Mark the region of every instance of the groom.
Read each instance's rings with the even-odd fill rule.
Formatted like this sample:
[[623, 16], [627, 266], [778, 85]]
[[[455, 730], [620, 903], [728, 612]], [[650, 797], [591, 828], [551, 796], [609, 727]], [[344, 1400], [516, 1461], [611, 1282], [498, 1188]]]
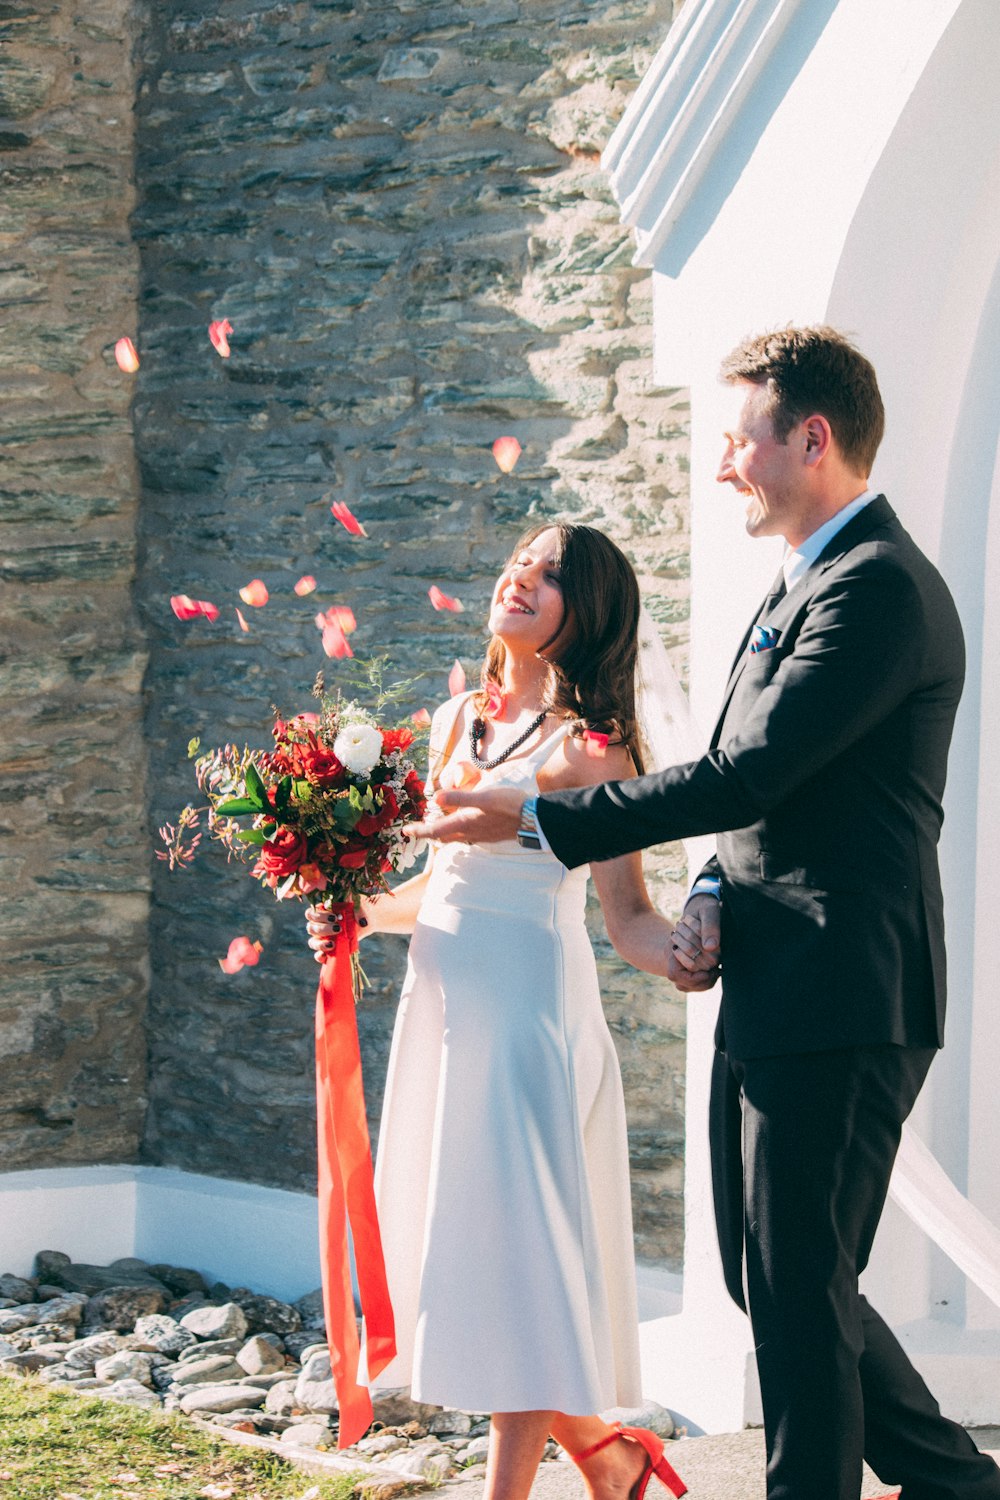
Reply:
[[764, 1409], [769, 1500], [858, 1500], [863, 1457], [909, 1500], [1000, 1500], [1000, 1471], [938, 1407], [884, 1322], [858, 1291], [887, 1191], [900, 1133], [944, 1033], [945, 961], [937, 853], [947, 755], [964, 673], [963, 635], [947, 586], [867, 480], [883, 432], [883, 407], [872, 365], [836, 330], [794, 327], [746, 341], [722, 365], [731, 405], [719, 478], [746, 502], [746, 528], [752, 536], [783, 536], [787, 544], [782, 570], [736, 654], [709, 752], [698, 761], [629, 781], [526, 799], [516, 789], [438, 794], [446, 816], [424, 829], [437, 840], [544, 842], [569, 867], [696, 834], [718, 833], [718, 854], [698, 879], [675, 940], [678, 981], [689, 990], [713, 983], [720, 909], [724, 983], [716, 1044], [711, 1121], [716, 1212], [727, 1286], [752, 1319]]

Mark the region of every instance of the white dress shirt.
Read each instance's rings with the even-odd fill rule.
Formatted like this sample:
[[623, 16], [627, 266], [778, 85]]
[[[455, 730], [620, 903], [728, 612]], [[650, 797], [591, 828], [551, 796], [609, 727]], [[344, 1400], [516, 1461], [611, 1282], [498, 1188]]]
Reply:
[[850, 520], [875, 498], [879, 492], [869, 489], [847, 504], [808, 537], [795, 549], [787, 547], [782, 564], [786, 587], [789, 591], [822, 552], [828, 543]]

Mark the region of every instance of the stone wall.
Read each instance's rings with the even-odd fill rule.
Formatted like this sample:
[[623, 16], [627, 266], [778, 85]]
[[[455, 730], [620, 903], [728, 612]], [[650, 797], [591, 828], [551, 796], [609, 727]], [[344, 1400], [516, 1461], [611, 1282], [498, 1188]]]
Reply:
[[[358, 615], [357, 653], [387, 651], [401, 674], [426, 673], [415, 701], [439, 702], [453, 658], [475, 671], [483, 638], [480, 628], [494, 575], [525, 518], [560, 513], [605, 525], [634, 557], [670, 640], [683, 642], [686, 616], [685, 393], [651, 391], [649, 276], [637, 272], [598, 163], [598, 153], [671, 18], [670, 0], [471, 0], [228, 5], [223, 13], [163, 0], [144, 9], [140, 40], [136, 234], [142, 265], [136, 440], [143, 481], [143, 548], [138, 594], [150, 645], [147, 718], [155, 822], [190, 796], [186, 740], [266, 742], [270, 705], [302, 709], [323, 656], [312, 618], [318, 604], [344, 600]], [[151, 1100], [145, 1146], [148, 1159], [291, 1186], [313, 1182], [310, 992], [316, 972], [302, 939], [300, 910], [286, 912], [218, 860], [158, 877], [152, 925]], [[682, 1176], [683, 1007], [658, 983], [641, 980], [610, 956], [595, 919], [610, 1016], [625, 1068], [633, 1137], [640, 1251], [677, 1254]], [[398, 938], [365, 945], [372, 985], [360, 1011], [369, 1101], [376, 1117], [404, 954]], [[214, 961], [239, 932], [264, 940], [263, 963], [232, 979]], [[171, 616], [167, 597], [178, 590], [221, 606], [219, 622], [182, 625]], [[239, 587], [259, 575], [272, 597], [241, 632], [234, 611]], [[517, 434], [525, 450], [513, 476], [498, 473], [489, 444], [505, 431]], [[352, 540], [328, 513], [339, 497], [362, 518], [370, 538]], [[206, 324], [231, 319], [233, 356], [222, 362], [207, 344]], [[432, 582], [465, 601], [464, 615], [434, 615], [426, 597]], [[659, 862], [669, 901], [682, 868], [680, 852]], [[291, 586], [303, 571], [319, 578], [318, 594], [299, 601]]]
[[0, 1167], [136, 1159], [143, 1106], [149, 850], [145, 832], [145, 780], [140, 693], [144, 656], [131, 599], [137, 490], [129, 416], [130, 391], [113, 360], [114, 339], [134, 326], [138, 261], [128, 227], [133, 149], [131, 4], [126, 0], [87, 0], [87, 5], [9, 3], [0, 7], [0, 391], [4, 460], [0, 486], [0, 826], [0, 918], [3, 941], [0, 999]]
[[[23, 244], [10, 261], [19, 328], [8, 322], [2, 348], [17, 399], [5, 411], [24, 458], [9, 522], [11, 564], [23, 581], [5, 707], [20, 736], [13, 776], [44, 760], [49, 823], [19, 812], [10, 858], [35, 860], [11, 874], [15, 905], [3, 922], [22, 947], [42, 1028], [17, 1070], [45, 1069], [46, 1046], [94, 1073], [91, 1095], [110, 1133], [77, 1111], [55, 1159], [44, 1134], [24, 1137], [13, 1160], [119, 1160], [135, 1151], [147, 835], [193, 796], [187, 740], [267, 742], [271, 705], [298, 710], [325, 661], [312, 619], [318, 606], [348, 601], [358, 616], [357, 653], [388, 652], [401, 676], [424, 673], [411, 705], [440, 701], [455, 656], [474, 674], [492, 577], [525, 520], [559, 514], [605, 526], [636, 561], [651, 608], [683, 665], [687, 608], [686, 393], [651, 388], [651, 294], [599, 168], [598, 154], [671, 19], [672, 0], [233, 0], [212, 12], [190, 0], [90, 4], [82, 21], [57, 20], [58, 7], [25, 7], [10, 84], [28, 110], [4, 137], [11, 159], [37, 175], [54, 152], [73, 190], [65, 199], [52, 177], [25, 188]], [[187, 872], [156, 866], [150, 923], [149, 1096], [141, 1159], [292, 1188], [314, 1183], [310, 961], [300, 922], [212, 851]], [[683, 1144], [683, 1005], [662, 983], [638, 977], [613, 957], [594, 911], [593, 930], [628, 1097], [640, 1255], [679, 1256]], [[364, 946], [371, 987], [359, 1011], [370, 1106], [376, 1120], [404, 946], [387, 938]], [[142, 800], [135, 643], [130, 624], [135, 514], [127, 405], [130, 395], [141, 496], [133, 591], [149, 653], [143, 700], [149, 766], [148, 829], [135, 817]], [[242, 931], [266, 945], [260, 966], [227, 978], [215, 961]], [[649, 862], [661, 902], [677, 904], [684, 858], [673, 848]], [[135, 201], [129, 240], [129, 25], [135, 31]], [[217, 603], [219, 621], [177, 622], [168, 605], [178, 591]], [[114, 336], [134, 330], [143, 366], [127, 381], [109, 359]], [[513, 475], [499, 474], [489, 444], [512, 431], [525, 448]], [[238, 589], [261, 576], [272, 600], [238, 627]], [[45, 88], [58, 91], [60, 127], [44, 131], [44, 150], [18, 138], [55, 106]], [[354, 507], [370, 537], [351, 539], [328, 512], [337, 497]], [[30, 1097], [38, 1113], [69, 1093], [50, 1068]], [[232, 320], [232, 358], [220, 360], [206, 339], [209, 320]], [[465, 601], [464, 615], [434, 614], [426, 597], [432, 582]], [[69, 995], [87, 994], [93, 1043], [81, 1041]], [[291, 586], [306, 571], [319, 579], [317, 594], [300, 601]], [[85, 60], [118, 47], [116, 72]], [[59, 264], [47, 275], [37, 247], [50, 243]]]

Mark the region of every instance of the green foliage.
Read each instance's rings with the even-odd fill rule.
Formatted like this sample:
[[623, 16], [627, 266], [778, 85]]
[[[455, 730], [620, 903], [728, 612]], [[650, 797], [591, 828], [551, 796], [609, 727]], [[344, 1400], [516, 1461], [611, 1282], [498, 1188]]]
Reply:
[[202, 1431], [183, 1418], [146, 1411], [43, 1385], [35, 1380], [0, 1375], [0, 1492], [6, 1500], [55, 1500], [55, 1496], [73, 1496], [83, 1500], [121, 1500], [128, 1495], [140, 1500], [197, 1500], [209, 1490], [230, 1491], [234, 1500], [296, 1500], [306, 1489], [317, 1486], [321, 1500], [350, 1500], [358, 1491], [359, 1475], [345, 1474], [321, 1479], [303, 1473], [279, 1455], [234, 1447]]

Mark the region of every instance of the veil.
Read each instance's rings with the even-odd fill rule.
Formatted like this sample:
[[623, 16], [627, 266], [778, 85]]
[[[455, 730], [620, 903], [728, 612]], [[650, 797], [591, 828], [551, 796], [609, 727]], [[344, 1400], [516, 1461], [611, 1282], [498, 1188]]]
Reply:
[[[651, 773], [699, 759], [708, 749], [707, 737], [698, 727], [685, 693], [651, 615], [643, 604], [639, 616], [635, 686], [635, 707], [645, 771]], [[714, 839], [709, 835], [684, 840], [690, 884], [714, 851]]]

